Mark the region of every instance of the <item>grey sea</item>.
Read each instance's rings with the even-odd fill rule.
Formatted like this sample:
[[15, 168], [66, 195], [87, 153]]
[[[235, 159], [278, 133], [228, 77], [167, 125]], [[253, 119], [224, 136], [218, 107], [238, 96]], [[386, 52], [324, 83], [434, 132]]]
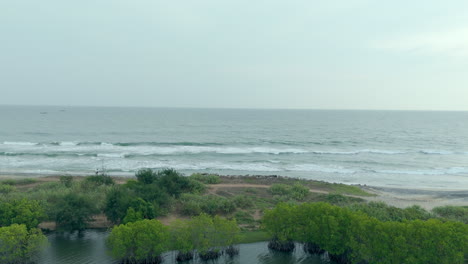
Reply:
[[417, 188], [458, 190], [468, 188], [468, 112], [370, 111], [278, 110], [127, 108], [58, 107], [32, 106], [0, 106], [0, 175], [27, 175], [31, 177], [49, 175], [91, 175], [98, 169], [105, 169], [108, 174], [116, 176], [129, 176], [141, 168], [173, 168], [187, 174], [195, 172], [206, 172], [230, 175], [278, 175], [352, 184], [363, 184], [382, 187]]

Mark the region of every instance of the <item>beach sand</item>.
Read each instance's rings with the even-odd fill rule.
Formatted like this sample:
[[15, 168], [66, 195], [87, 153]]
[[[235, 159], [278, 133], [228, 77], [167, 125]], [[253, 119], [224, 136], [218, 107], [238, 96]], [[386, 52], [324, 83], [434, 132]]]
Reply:
[[396, 188], [376, 187], [372, 187], [368, 186], [364, 187], [360, 186], [366, 191], [378, 195], [374, 197], [364, 197], [368, 201], [381, 201], [385, 203], [396, 207], [403, 208], [414, 205], [418, 205], [427, 210], [433, 209], [434, 207], [451, 205], [454, 206], [468, 206], [468, 191], [454, 190], [435, 190], [413, 189]]

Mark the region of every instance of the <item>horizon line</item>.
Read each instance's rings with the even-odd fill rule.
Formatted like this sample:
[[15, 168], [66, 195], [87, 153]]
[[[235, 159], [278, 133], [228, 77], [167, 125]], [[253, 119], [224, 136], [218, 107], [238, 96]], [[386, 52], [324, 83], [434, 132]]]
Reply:
[[355, 108], [357, 109], [349, 108], [285, 108], [263, 107], [254, 108], [256, 107], [210, 107], [188, 106], [131, 106], [101, 105], [61, 105], [45, 104], [41, 105], [15, 104], [0, 104], [0, 106], [23, 107], [66, 107], [87, 108], [85, 107], [94, 108], [143, 108], [166, 109], [182, 109], [219, 110], [302, 110], [325, 111], [397, 111], [420, 112], [468, 112], [468, 110], [459, 110], [437, 109], [383, 109], [367, 108], [369, 109], [361, 108]]

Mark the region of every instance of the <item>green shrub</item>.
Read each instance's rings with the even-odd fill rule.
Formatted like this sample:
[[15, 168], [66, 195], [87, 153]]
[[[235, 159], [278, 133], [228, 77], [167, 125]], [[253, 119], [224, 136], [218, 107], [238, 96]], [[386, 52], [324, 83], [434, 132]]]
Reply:
[[190, 182], [188, 178], [184, 176], [180, 173], [173, 169], [166, 169], [157, 173], [158, 181], [159, 186], [163, 189], [170, 195], [174, 197], [179, 197], [181, 193], [186, 192], [190, 192], [191, 190]]
[[136, 210], [132, 207], [128, 208], [128, 209], [124, 218], [122, 221], [123, 224], [127, 224], [127, 223], [139, 221], [145, 219], [141, 211], [134, 211]]
[[309, 189], [298, 182], [297, 182], [292, 185], [280, 184], [274, 184], [269, 188], [269, 192], [274, 195], [282, 196], [283, 197], [278, 199], [281, 200], [290, 200], [303, 201], [309, 194]]
[[16, 187], [11, 185], [5, 184], [0, 183], [0, 194], [7, 194], [15, 191], [16, 189]]
[[238, 195], [233, 198], [232, 199], [237, 208], [249, 208], [253, 206], [254, 204], [252, 198], [248, 196], [242, 195]]
[[189, 178], [189, 188], [191, 193], [197, 194], [201, 194], [205, 193], [207, 188], [206, 185], [199, 181]]
[[319, 196], [320, 201], [323, 201], [331, 204], [340, 206], [344, 206], [356, 203], [364, 202], [364, 200], [360, 198], [346, 196], [339, 194], [335, 194], [332, 193], [328, 194]]
[[115, 183], [115, 181], [110, 176], [106, 175], [92, 175], [94, 176], [89, 176], [85, 177], [84, 181], [87, 183], [97, 185], [95, 186], [106, 185], [114, 185]]
[[289, 185], [283, 184], [274, 184], [269, 188], [269, 192], [274, 195], [282, 195], [286, 196], [290, 194], [291, 192], [291, 188]]
[[162, 224], [157, 220], [146, 220], [132, 222], [114, 227], [111, 232], [107, 240], [111, 255], [120, 261], [119, 263], [160, 263], [161, 259], [161, 254], [169, 249], [170, 234], [168, 228]]
[[235, 211], [236, 207], [234, 202], [226, 198], [218, 196], [212, 195], [202, 196], [190, 194], [183, 194], [180, 199], [181, 203], [181, 213], [185, 215], [197, 215], [201, 212], [212, 215], [219, 214], [227, 214]]
[[87, 196], [80, 194], [74, 193], [70, 193], [65, 195], [57, 205], [57, 211], [55, 219], [58, 227], [60, 229], [68, 231], [72, 231], [76, 230], [80, 231], [86, 229], [88, 222], [92, 221], [92, 215], [98, 212], [95, 202]]
[[147, 169], [140, 169], [135, 175], [138, 181], [144, 184], [151, 184], [156, 181], [157, 177], [157, 173], [155, 172], [151, 169], [145, 168]]
[[468, 209], [467, 207], [455, 206], [440, 206], [442, 207], [437, 207], [433, 208], [432, 212], [439, 216], [439, 217], [454, 221], [458, 221], [463, 223], [468, 224]]
[[14, 185], [24, 185], [36, 183], [37, 181], [36, 179], [28, 178], [21, 178], [19, 179], [9, 179], [3, 180], [0, 182], [1, 184]]
[[60, 181], [65, 187], [69, 188], [71, 187], [73, 182], [73, 178], [72, 176], [64, 175], [65, 176], [60, 176]]
[[127, 188], [123, 186], [116, 186], [109, 190], [106, 196], [106, 202], [105, 206], [104, 211], [108, 219], [112, 222], [116, 224], [121, 222], [127, 213], [128, 208], [129, 210], [131, 200], [134, 198], [133, 192]]
[[368, 203], [357, 203], [349, 205], [348, 208], [353, 211], [357, 212], [361, 212], [367, 215], [375, 218], [381, 221], [394, 221], [417, 220], [427, 220], [433, 216], [428, 212], [419, 206], [414, 206], [403, 209], [388, 205], [382, 202], [370, 202]]
[[[430, 263], [463, 264], [465, 259], [464, 255], [468, 253], [468, 226], [462, 223], [454, 222], [443, 222], [433, 219], [425, 221], [420, 220], [390, 221], [381, 221], [359, 212], [353, 212], [348, 209], [335, 206], [323, 203], [305, 203], [298, 205], [279, 204], [275, 209], [266, 211], [262, 222], [267, 231], [276, 239], [280, 241], [295, 241], [308, 244], [306, 249], [317, 253], [323, 251], [328, 251], [331, 260], [340, 263], [380, 263], [384, 264], [403, 263]], [[411, 208], [410, 211], [415, 210], [420, 214], [420, 208]]]
[[234, 216], [234, 217], [240, 225], [241, 224], [251, 224], [255, 223], [255, 221], [253, 217], [250, 213], [243, 211], [237, 211]]
[[201, 206], [199, 201], [190, 200], [182, 201], [181, 212], [184, 215], [191, 216], [195, 216], [201, 214], [202, 212]]
[[302, 201], [303, 200], [307, 197], [309, 193], [309, 189], [306, 187], [297, 182], [291, 187], [291, 197], [296, 200]]
[[40, 222], [44, 219], [45, 215], [44, 210], [40, 203], [35, 200], [29, 200], [24, 198], [24, 199], [0, 202], [0, 226], [8, 226], [12, 224], [19, 224], [24, 225], [28, 228], [33, 228], [37, 227]]
[[40, 252], [47, 244], [47, 239], [40, 230], [35, 228], [29, 229], [24, 225], [15, 224], [5, 227], [0, 227], [0, 263], [10, 264], [25, 263], [34, 263], [35, 259]]
[[217, 184], [221, 182], [220, 176], [215, 174], [213, 174], [195, 173], [191, 175], [190, 178], [206, 184]]
[[5, 179], [7, 180], [3, 180], [0, 182], [1, 184], [10, 185], [16, 185], [17, 181], [12, 179]]

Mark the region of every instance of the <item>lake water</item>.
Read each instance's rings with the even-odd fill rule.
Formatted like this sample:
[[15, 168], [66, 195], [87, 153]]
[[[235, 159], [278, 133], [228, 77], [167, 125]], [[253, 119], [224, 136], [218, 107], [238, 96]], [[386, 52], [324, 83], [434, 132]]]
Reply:
[[170, 167], [186, 173], [199, 172], [210, 172], [235, 175], [252, 174], [272, 174], [354, 184], [364, 184], [376, 186], [445, 189], [468, 189], [468, 112], [357, 111], [281, 110], [178, 109], [148, 108], [37, 107], [15, 106], [0, 106], [0, 174], [9, 175], [28, 174], [32, 176], [51, 174], [93, 174], [97, 168], [105, 168], [110, 175], [130, 176], [140, 168], [160, 169]]
[[[105, 240], [108, 234], [108, 231], [90, 230], [86, 230], [80, 234], [76, 233], [52, 233], [48, 235], [50, 245], [43, 253], [40, 257], [38, 264], [49, 264], [53, 263], [68, 264], [117, 264], [117, 262], [106, 254], [107, 249], [105, 245]], [[240, 254], [232, 258], [226, 257], [222, 257], [215, 261], [204, 262], [198, 261], [183, 262], [189, 264], [204, 263], [221, 264], [225, 263], [234, 264], [305, 264], [323, 264], [331, 262], [322, 260], [319, 256], [304, 253], [301, 247], [297, 248], [294, 253], [288, 254], [275, 252], [268, 250], [266, 241], [257, 243], [245, 244], [239, 244]], [[167, 264], [176, 264], [174, 254], [170, 253], [166, 253], [164, 263]]]

